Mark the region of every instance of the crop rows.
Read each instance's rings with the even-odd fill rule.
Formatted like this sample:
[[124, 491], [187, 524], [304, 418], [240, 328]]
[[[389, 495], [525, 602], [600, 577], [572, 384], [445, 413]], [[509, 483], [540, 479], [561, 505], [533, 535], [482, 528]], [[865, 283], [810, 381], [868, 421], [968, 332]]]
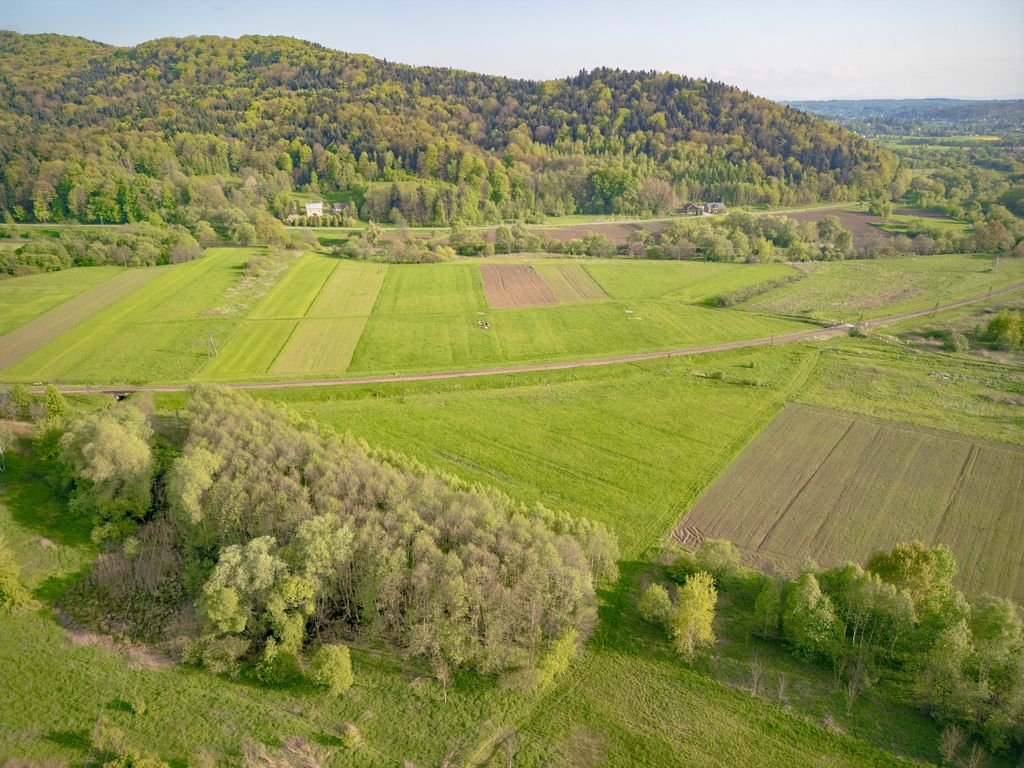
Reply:
[[991, 591], [1021, 599], [1024, 595], [1024, 514], [1024, 450], [1018, 447], [805, 405], [790, 405], [739, 456], [677, 526], [677, 537], [696, 531], [702, 536], [729, 538], [754, 558], [790, 569], [807, 556], [825, 565], [864, 560], [874, 551], [912, 538], [950, 546], [961, 565], [960, 585], [971, 592]]

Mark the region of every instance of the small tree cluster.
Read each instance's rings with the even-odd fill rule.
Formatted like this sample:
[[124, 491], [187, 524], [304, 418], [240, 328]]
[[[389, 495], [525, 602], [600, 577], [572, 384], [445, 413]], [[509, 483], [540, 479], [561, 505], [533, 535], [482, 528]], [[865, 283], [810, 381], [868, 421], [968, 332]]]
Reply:
[[98, 541], [123, 537], [131, 533], [146, 516], [150, 508], [154, 466], [151, 442], [153, 433], [145, 414], [129, 403], [122, 403], [109, 410], [87, 415], [72, 421], [61, 441], [61, 459], [71, 491], [71, 507], [73, 511], [92, 515], [94, 522], [93, 538]]
[[674, 602], [663, 586], [655, 583], [647, 586], [641, 594], [637, 609], [644, 621], [661, 626], [669, 635], [676, 650], [688, 661], [693, 661], [701, 650], [713, 645], [716, 640], [713, 628], [717, 596], [713, 577], [707, 572], [699, 571], [685, 577], [683, 583], [676, 591], [676, 598]]

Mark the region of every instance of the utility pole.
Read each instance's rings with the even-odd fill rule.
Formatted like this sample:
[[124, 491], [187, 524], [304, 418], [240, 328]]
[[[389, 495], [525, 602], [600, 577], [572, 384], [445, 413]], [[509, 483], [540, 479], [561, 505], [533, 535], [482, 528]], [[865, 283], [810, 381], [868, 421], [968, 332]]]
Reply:
[[212, 359], [213, 357], [217, 356], [218, 352], [215, 340], [211, 332], [207, 332], [207, 343], [208, 359]]

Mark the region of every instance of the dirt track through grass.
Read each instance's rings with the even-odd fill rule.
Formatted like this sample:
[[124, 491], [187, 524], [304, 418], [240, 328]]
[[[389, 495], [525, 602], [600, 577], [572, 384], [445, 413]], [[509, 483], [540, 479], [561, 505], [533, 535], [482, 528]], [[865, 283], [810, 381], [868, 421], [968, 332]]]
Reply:
[[706, 537], [731, 539], [754, 560], [791, 570], [806, 556], [826, 566], [849, 560], [862, 562], [876, 550], [914, 539], [949, 545], [960, 564], [959, 584], [970, 593], [992, 592], [1022, 600], [1024, 590], [1024, 448], [815, 406], [795, 404], [788, 406], [731, 464], [674, 530], [673, 537], [690, 544]]
[[62, 303], [31, 321], [0, 338], [0, 371], [6, 368], [66, 331], [76, 326], [110, 305], [123, 296], [137, 289], [167, 269], [158, 267], [126, 270], [95, 287]]

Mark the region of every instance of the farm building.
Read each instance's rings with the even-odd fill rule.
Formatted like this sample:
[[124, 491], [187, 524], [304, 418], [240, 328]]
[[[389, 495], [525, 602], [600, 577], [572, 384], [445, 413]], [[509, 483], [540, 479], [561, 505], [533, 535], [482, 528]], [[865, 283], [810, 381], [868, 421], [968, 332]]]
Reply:
[[699, 215], [724, 213], [726, 209], [724, 202], [718, 202], [698, 203], [697, 202], [687, 204], [684, 209], [685, 214], [690, 215]]
[[324, 204], [321, 200], [316, 202], [310, 202], [305, 204], [306, 216], [309, 217], [315, 216], [322, 217], [324, 212], [323, 210]]

